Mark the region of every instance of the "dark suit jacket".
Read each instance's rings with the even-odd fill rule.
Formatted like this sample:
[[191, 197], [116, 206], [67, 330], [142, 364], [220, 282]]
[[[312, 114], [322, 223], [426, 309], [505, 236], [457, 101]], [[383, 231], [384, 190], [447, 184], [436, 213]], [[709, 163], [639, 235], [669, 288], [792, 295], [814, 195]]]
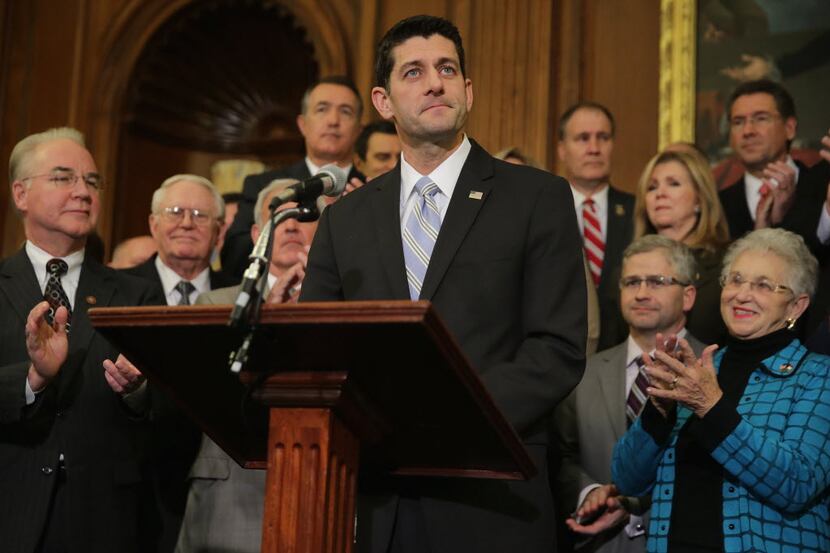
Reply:
[[163, 299], [155, 286], [140, 279], [114, 271], [86, 258], [83, 265], [74, 306], [68, 356], [57, 377], [38, 395], [33, 405], [25, 406], [25, 385], [29, 363], [25, 346], [24, 325], [30, 310], [44, 299], [25, 249], [0, 262], [0, 545], [5, 553], [32, 553], [46, 522], [60, 453], [65, 455], [67, 509], [70, 514], [68, 552], [135, 552], [138, 532], [136, 518], [139, 477], [137, 434], [141, 423], [106, 383], [102, 364], [105, 359], [116, 360], [118, 352], [92, 328], [87, 315], [88, 307], [124, 306], [163, 303]]
[[621, 314], [619, 303], [619, 279], [621, 275], [622, 254], [631, 241], [633, 234], [633, 216], [635, 196], [609, 186], [605, 252], [600, 282], [597, 291], [600, 310], [600, 333], [598, 349], [605, 349], [623, 340], [628, 334], [628, 328]]
[[[150, 384], [149, 389], [151, 423], [143, 440], [144, 478], [150, 483], [143, 490], [141, 549], [149, 553], [172, 553], [175, 547], [185, 510], [188, 487], [187, 476], [196, 457], [201, 442], [201, 430], [175, 404], [169, 396]], [[124, 272], [151, 281], [161, 288], [161, 279], [155, 265], [156, 253], [151, 258], [136, 267], [124, 270]], [[224, 273], [210, 270], [210, 287], [214, 289], [235, 285], [236, 281]]]
[[[814, 194], [813, 186], [803, 184], [810, 182], [809, 174], [811, 170], [800, 162], [796, 161], [799, 168], [799, 175], [796, 187], [796, 197], [795, 202], [779, 226], [800, 234], [808, 240], [810, 235], [814, 236], [818, 221], [819, 211], [810, 208], [809, 204]], [[741, 177], [736, 183], [720, 191], [719, 196], [729, 228], [730, 238], [734, 241], [754, 229], [754, 221], [746, 200], [745, 178]]]
[[[424, 280], [421, 299], [430, 300], [481, 377], [489, 392], [527, 445], [540, 474], [528, 482], [457, 479], [392, 480], [377, 486], [391, 495], [376, 494], [377, 501], [360, 501], [357, 550], [385, 552], [395, 524], [407, 525], [399, 510], [396, 523], [397, 494], [404, 487], [416, 496], [423, 511], [426, 530], [422, 537], [430, 542], [432, 551], [551, 551], [554, 540], [554, 512], [546, 475], [547, 416], [578, 382], [583, 371], [586, 330], [586, 297], [580, 238], [569, 187], [564, 180], [541, 171], [497, 161], [473, 142], [449, 205]], [[400, 164], [397, 168], [345, 197], [324, 211], [313, 243], [301, 297], [302, 301], [409, 299], [400, 229]], [[472, 191], [482, 192], [482, 198], [469, 197]]]
[[[296, 163], [286, 167], [246, 177], [243, 184], [243, 198], [239, 203], [237, 214], [227, 232], [221, 253], [221, 257], [223, 270], [237, 279], [232, 285], [239, 282], [248, 264], [247, 261], [253, 247], [250, 235], [250, 231], [255, 221], [254, 208], [259, 194], [272, 180], [284, 178], [293, 178], [301, 181], [312, 177], [304, 159]], [[365, 182], [365, 177], [352, 166], [348, 179], [357, 178]]]

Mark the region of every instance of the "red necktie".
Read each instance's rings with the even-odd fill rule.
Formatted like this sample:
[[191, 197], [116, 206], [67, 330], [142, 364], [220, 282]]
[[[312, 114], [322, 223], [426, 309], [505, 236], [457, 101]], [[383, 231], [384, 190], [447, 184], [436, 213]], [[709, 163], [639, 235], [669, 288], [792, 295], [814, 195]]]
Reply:
[[582, 203], [584, 248], [588, 266], [594, 282], [597, 287], [599, 284], [603, 265], [604, 253], [604, 242], [600, 223], [596, 211], [595, 203], [590, 197]]

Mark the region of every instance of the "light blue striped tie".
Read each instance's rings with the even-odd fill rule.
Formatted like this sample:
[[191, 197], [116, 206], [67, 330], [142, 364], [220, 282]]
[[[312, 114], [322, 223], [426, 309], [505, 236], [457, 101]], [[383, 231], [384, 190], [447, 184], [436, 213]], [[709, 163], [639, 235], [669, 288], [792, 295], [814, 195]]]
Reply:
[[422, 286], [429, 262], [441, 225], [441, 215], [434, 196], [441, 191], [436, 184], [427, 177], [421, 177], [414, 186], [419, 198], [403, 228], [403, 247], [407, 277], [411, 299], [417, 300], [420, 296]]

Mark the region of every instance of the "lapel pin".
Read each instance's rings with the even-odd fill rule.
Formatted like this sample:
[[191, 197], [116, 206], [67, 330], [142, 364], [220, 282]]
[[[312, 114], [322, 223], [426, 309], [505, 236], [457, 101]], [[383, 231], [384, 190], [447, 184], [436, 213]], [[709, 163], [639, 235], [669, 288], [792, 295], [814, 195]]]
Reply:
[[85, 299], [86, 303], [90, 305], [94, 305], [97, 303], [97, 299], [95, 296], [89, 295], [90, 296], [86, 296]]
[[789, 363], [783, 363], [783, 364], [779, 366], [778, 370], [780, 374], [785, 375], [790, 374], [794, 369], [793, 365]]
[[625, 216], [625, 207], [621, 204], [615, 204], [615, 214], [620, 217]]
[[468, 197], [471, 199], [477, 200], [481, 200], [483, 197], [483, 193], [479, 191], [471, 191]]

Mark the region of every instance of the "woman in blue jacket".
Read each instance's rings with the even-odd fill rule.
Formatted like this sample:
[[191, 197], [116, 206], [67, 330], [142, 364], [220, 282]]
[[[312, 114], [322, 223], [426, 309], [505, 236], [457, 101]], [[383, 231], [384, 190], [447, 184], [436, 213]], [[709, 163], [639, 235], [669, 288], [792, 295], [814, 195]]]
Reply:
[[722, 274], [721, 313], [731, 336], [724, 347], [709, 346], [698, 360], [685, 341], [669, 337], [648, 365], [650, 405], [615, 447], [612, 472], [618, 492], [631, 497], [651, 493], [652, 502], [647, 551], [677, 553], [715, 551], [830, 551], [827, 491], [830, 473], [830, 357], [809, 353], [791, 331], [815, 290], [817, 263], [798, 235], [779, 229], [763, 229], [749, 234], [732, 245], [725, 256]]

